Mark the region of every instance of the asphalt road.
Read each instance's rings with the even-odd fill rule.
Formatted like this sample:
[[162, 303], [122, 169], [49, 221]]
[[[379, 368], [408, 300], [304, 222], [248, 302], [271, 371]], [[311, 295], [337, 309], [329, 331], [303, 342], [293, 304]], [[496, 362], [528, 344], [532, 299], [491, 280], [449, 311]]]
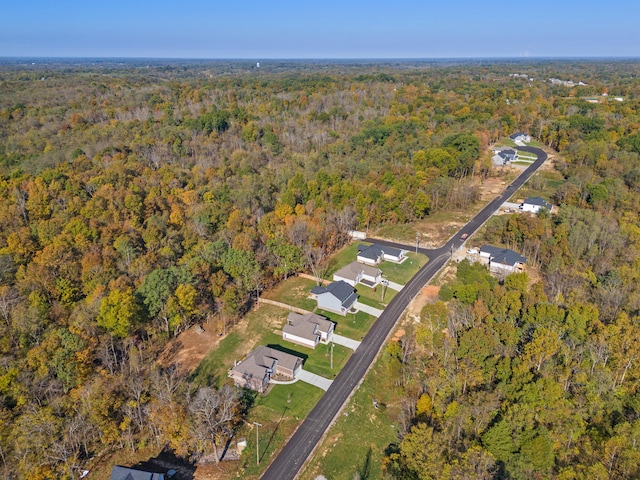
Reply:
[[[546, 152], [533, 147], [518, 147], [518, 150], [537, 154], [538, 159], [507, 187], [501, 195], [493, 200], [472, 219], [443, 246], [437, 249], [418, 249], [430, 259], [392, 300], [365, 336], [359, 348], [354, 353], [323, 396], [261, 477], [265, 480], [294, 480], [307, 459], [312, 453], [321, 438], [368, 370], [392, 329], [409, 303], [445, 264], [449, 260], [452, 250], [459, 247], [464, 241], [461, 236], [466, 233], [468, 237], [484, 224], [492, 214], [522, 186], [547, 158]], [[413, 250], [409, 246], [374, 240], [377, 242]]]

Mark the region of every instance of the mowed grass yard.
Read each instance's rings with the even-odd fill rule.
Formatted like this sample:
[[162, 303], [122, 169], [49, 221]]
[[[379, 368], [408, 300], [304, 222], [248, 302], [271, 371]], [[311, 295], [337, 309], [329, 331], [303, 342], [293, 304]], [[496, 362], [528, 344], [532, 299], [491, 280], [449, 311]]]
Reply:
[[351, 350], [338, 345], [334, 346], [333, 359], [334, 368], [330, 369], [330, 354], [329, 345], [320, 344], [314, 349], [289, 342], [282, 339], [281, 332], [289, 312], [284, 309], [269, 305], [261, 305], [259, 308], [248, 313], [243, 323], [222, 339], [218, 347], [210, 352], [208, 356], [203, 360], [192, 376], [193, 380], [202, 385], [213, 385], [220, 386], [229, 380], [227, 374], [228, 370], [232, 367], [235, 360], [241, 360], [252, 350], [259, 345], [267, 346], [304, 358], [304, 368], [313, 373], [332, 379], [340, 370], [351, 354]]
[[[284, 445], [286, 441], [317, 403], [324, 392], [320, 389], [301, 382], [290, 385], [274, 385], [266, 396], [256, 395], [251, 406], [250, 411], [245, 423], [237, 433], [237, 438], [246, 438], [247, 446], [242, 455], [240, 461], [242, 466], [234, 478], [252, 479], [257, 478], [264, 471], [275, 455]], [[256, 435], [254, 421], [262, 425], [259, 429], [259, 452], [260, 464], [256, 466]]]
[[[413, 252], [408, 252], [406, 261], [400, 264], [396, 264], [391, 262], [383, 262], [377, 267], [382, 271], [384, 276], [389, 280], [403, 285], [410, 280], [427, 261], [427, 257], [422, 254]], [[329, 261], [327, 271], [325, 278], [332, 281], [333, 274], [341, 268], [356, 260], [358, 251], [358, 244], [371, 245], [371, 243], [365, 242], [354, 241], [333, 255]], [[367, 287], [361, 285], [356, 287], [359, 292]], [[386, 298], [385, 293], [385, 303], [387, 303]], [[415, 233], [413, 237], [415, 242]]]
[[311, 289], [316, 286], [316, 282], [302, 277], [294, 276], [282, 282], [271, 290], [263, 292], [262, 297], [298, 307], [309, 311], [313, 311], [317, 304], [315, 300], [309, 298]]

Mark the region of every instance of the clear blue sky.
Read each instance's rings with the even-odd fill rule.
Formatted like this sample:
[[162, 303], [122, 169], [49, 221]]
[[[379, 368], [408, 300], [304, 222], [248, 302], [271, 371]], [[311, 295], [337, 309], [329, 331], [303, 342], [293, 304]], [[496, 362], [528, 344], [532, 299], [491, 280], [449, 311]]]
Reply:
[[198, 0], [97, 0], [1, 0], [0, 5], [0, 56], [215, 58], [404, 58], [493, 57], [640, 56], [640, 0], [611, 0], [604, 2], [569, 0], [508, 1], [502, 0], [381, 1], [377, 0], [242, 0], [238, 1]]

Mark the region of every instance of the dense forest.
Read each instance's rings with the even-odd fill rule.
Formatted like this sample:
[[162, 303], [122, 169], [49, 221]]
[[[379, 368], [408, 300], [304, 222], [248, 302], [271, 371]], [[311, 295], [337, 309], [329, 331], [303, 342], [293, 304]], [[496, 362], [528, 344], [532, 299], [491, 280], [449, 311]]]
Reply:
[[[277, 64], [261, 66], [225, 63], [0, 65], [0, 471], [5, 478], [77, 478], [85, 464], [118, 449], [156, 444], [192, 461], [217, 450], [242, 419], [245, 405], [235, 388], [200, 384], [155, 361], [169, 340], [192, 325], [209, 321], [228, 328], [249, 309], [260, 291], [299, 271], [322, 273], [327, 256], [345, 244], [352, 228], [374, 232], [381, 225], [426, 221], [437, 211], [467, 208], [479, 200], [478, 182], [492, 174], [488, 147], [516, 130], [529, 131], [534, 139], [559, 153], [557, 166], [566, 179], [551, 199], [562, 208], [557, 216], [502, 216], [487, 227], [486, 238], [524, 253], [541, 277], [535, 283], [520, 274], [499, 283], [475, 266], [460, 264], [456, 280], [441, 289], [441, 302], [426, 307], [413, 334], [386, 349], [406, 400], [401, 438], [384, 463], [389, 478], [637, 478], [640, 474], [639, 357], [640, 311], [640, 64], [636, 62], [546, 62], [522, 63]], [[549, 77], [585, 82], [572, 88], [547, 82]]]

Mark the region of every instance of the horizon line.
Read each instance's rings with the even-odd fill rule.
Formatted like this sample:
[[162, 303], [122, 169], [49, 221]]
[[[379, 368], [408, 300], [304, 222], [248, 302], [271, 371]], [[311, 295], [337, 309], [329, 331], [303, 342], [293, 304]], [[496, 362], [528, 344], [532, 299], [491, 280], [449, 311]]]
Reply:
[[477, 56], [409, 57], [286, 57], [192, 57], [134, 56], [66, 56], [22, 55], [18, 56], [6, 55], [0, 55], [0, 60], [40, 59], [71, 60], [170, 60], [225, 61], [282, 61], [286, 60], [293, 61], [319, 61], [326, 60], [337, 61], [414, 61], [437, 60], [529, 60], [552, 59], [556, 60], [571, 59], [614, 59], [640, 60], [640, 55], [635, 56], [593, 55], [560, 55], [554, 56], [550, 55], [532, 56]]

